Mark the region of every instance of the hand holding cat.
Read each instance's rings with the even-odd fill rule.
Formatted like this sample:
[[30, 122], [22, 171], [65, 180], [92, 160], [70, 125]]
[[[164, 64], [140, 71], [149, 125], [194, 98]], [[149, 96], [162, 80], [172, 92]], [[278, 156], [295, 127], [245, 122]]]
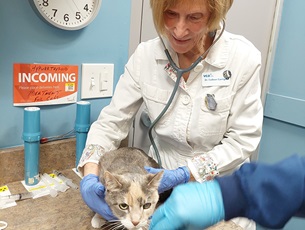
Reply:
[[186, 183], [189, 181], [190, 177], [190, 173], [187, 167], [185, 166], [181, 167], [180, 167], [174, 170], [160, 169], [153, 168], [151, 167], [145, 167], [146, 171], [150, 173], [155, 174], [161, 171], [164, 171], [164, 173], [159, 186], [158, 191], [159, 193], [163, 193], [163, 192], [168, 190], [180, 184]]
[[83, 178], [80, 183], [80, 188], [83, 199], [90, 209], [99, 214], [105, 219], [108, 220], [112, 220], [117, 219], [112, 213], [108, 205], [105, 201], [104, 199], [105, 195], [105, 188], [102, 183], [99, 182], [99, 179], [97, 175], [91, 174], [89, 174]]
[[168, 230], [183, 229], [204, 229], [215, 224], [224, 219], [224, 208], [221, 190], [218, 182], [214, 180], [215, 181], [208, 181], [203, 183], [193, 182], [183, 185], [177, 186], [173, 191], [171, 195], [164, 204], [159, 207], [153, 215], [149, 230], [159, 230], [164, 229]]

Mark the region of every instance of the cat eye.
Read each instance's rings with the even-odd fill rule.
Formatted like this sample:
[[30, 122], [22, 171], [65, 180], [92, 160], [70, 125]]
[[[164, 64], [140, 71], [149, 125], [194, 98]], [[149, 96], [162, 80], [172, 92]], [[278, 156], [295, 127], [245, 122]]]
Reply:
[[151, 207], [151, 203], [147, 203], [143, 205], [143, 209], [147, 209]]
[[126, 210], [130, 207], [125, 203], [121, 203], [120, 205], [119, 203], [119, 208], [122, 210]]

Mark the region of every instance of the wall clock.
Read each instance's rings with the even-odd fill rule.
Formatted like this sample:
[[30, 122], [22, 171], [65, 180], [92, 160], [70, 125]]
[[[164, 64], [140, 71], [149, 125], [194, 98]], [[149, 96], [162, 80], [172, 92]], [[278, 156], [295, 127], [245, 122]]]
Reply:
[[48, 22], [52, 25], [61, 29], [68, 30], [78, 30], [90, 24], [94, 19], [97, 15], [100, 9], [102, 0], [33, 0], [34, 4], [38, 11], [41, 16]]

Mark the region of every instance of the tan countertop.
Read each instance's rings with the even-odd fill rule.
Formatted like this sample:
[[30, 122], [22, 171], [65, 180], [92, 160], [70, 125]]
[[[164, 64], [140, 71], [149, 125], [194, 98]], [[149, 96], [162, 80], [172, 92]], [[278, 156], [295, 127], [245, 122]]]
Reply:
[[[4, 230], [52, 230], [69, 230], [73, 229], [82, 230], [91, 230], [95, 229], [91, 225], [91, 219], [94, 214], [94, 212], [90, 210], [82, 200], [79, 189], [75, 190], [71, 188], [63, 193], [58, 193], [58, 196], [54, 198], [49, 195], [34, 199], [30, 199], [17, 202], [17, 206], [12, 207], [0, 210], [0, 221], [4, 221], [8, 223], [8, 227]], [[223, 222], [216, 226], [208, 229], [211, 230], [240, 230], [242, 229], [234, 224], [235, 223], [228, 221], [230, 222]], [[8, 184], [9, 189], [12, 194], [27, 192], [21, 182], [14, 182]], [[72, 170], [64, 170], [63, 173], [75, 183], [79, 185], [80, 179]]]
[[[0, 221], [4, 221], [8, 223], [8, 227], [4, 230], [46, 230], [50, 229], [55, 230], [69, 230], [73, 229], [82, 230], [92, 230], [91, 223], [91, 219], [94, 214], [85, 204], [82, 199], [79, 190], [74, 190], [70, 189], [63, 193], [59, 192], [57, 197], [46, 196], [35, 199], [25, 200], [17, 202], [17, 206], [4, 209], [0, 209]], [[53, 168], [62, 172], [68, 177], [72, 179], [78, 185], [81, 179], [70, 169], [75, 166], [75, 146], [76, 148], [75, 138], [71, 138], [64, 140], [56, 141], [44, 144], [40, 146], [40, 172], [52, 172]], [[24, 167], [24, 151], [23, 147], [18, 147], [14, 148], [0, 150], [0, 186], [8, 185], [10, 192], [14, 194], [25, 192], [27, 191], [19, 181], [23, 179]], [[241, 230], [241, 228], [235, 225], [232, 221], [227, 222], [223, 222], [209, 229], [210, 230]]]
[[[60, 230], [81, 229], [87, 230], [88, 229], [95, 229], [91, 227], [91, 219], [94, 214], [84, 203], [81, 197], [79, 189], [70, 189], [63, 193], [58, 193], [58, 196], [54, 198], [49, 195], [34, 199], [30, 199], [17, 202], [17, 206], [12, 207], [0, 210], [0, 221], [4, 221], [8, 223], [8, 227], [4, 230], [20, 230], [18, 229], [27, 230], [39, 230], [56, 229]], [[20, 182], [14, 182], [8, 184], [9, 189], [12, 194], [26, 192], [26, 190]], [[72, 179], [74, 183], [79, 184], [80, 178], [71, 170], [62, 171], [67, 177]]]

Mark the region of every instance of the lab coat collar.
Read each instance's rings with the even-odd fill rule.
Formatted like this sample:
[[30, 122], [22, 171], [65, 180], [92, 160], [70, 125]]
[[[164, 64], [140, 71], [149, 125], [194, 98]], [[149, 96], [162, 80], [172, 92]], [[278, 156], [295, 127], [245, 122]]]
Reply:
[[[224, 32], [222, 36], [215, 44], [211, 49], [208, 54], [205, 60], [205, 62], [217, 68], [224, 68], [226, 65], [228, 61], [229, 53], [229, 33], [225, 31]], [[164, 48], [162, 43], [160, 39], [160, 47], [159, 45], [155, 52], [155, 56], [156, 60], [168, 60], [166, 55], [164, 51], [165, 48]], [[165, 44], [173, 60], [178, 64], [178, 57], [176, 53], [170, 46], [170, 44], [166, 38], [167, 37], [162, 37]], [[219, 30], [218, 29], [215, 37], [219, 36], [219, 35], [221, 31]]]
[[[211, 49], [208, 54], [205, 60], [207, 63], [215, 67], [220, 68], [224, 68], [226, 65], [228, 61], [229, 55], [229, 36], [228, 32], [224, 31], [222, 36], [221, 37], [215, 44]], [[216, 34], [215, 38], [217, 38], [219, 35], [221, 31], [219, 29]]]
[[[165, 49], [160, 38], [159, 37], [159, 42], [160, 46], [156, 49], [155, 56], [156, 60], [165, 60], [167, 61], [168, 59], [164, 51]], [[175, 63], [176, 62], [177, 64], [178, 58], [177, 53], [172, 49], [169, 42], [166, 37], [162, 36], [163, 41], [171, 56]]]

